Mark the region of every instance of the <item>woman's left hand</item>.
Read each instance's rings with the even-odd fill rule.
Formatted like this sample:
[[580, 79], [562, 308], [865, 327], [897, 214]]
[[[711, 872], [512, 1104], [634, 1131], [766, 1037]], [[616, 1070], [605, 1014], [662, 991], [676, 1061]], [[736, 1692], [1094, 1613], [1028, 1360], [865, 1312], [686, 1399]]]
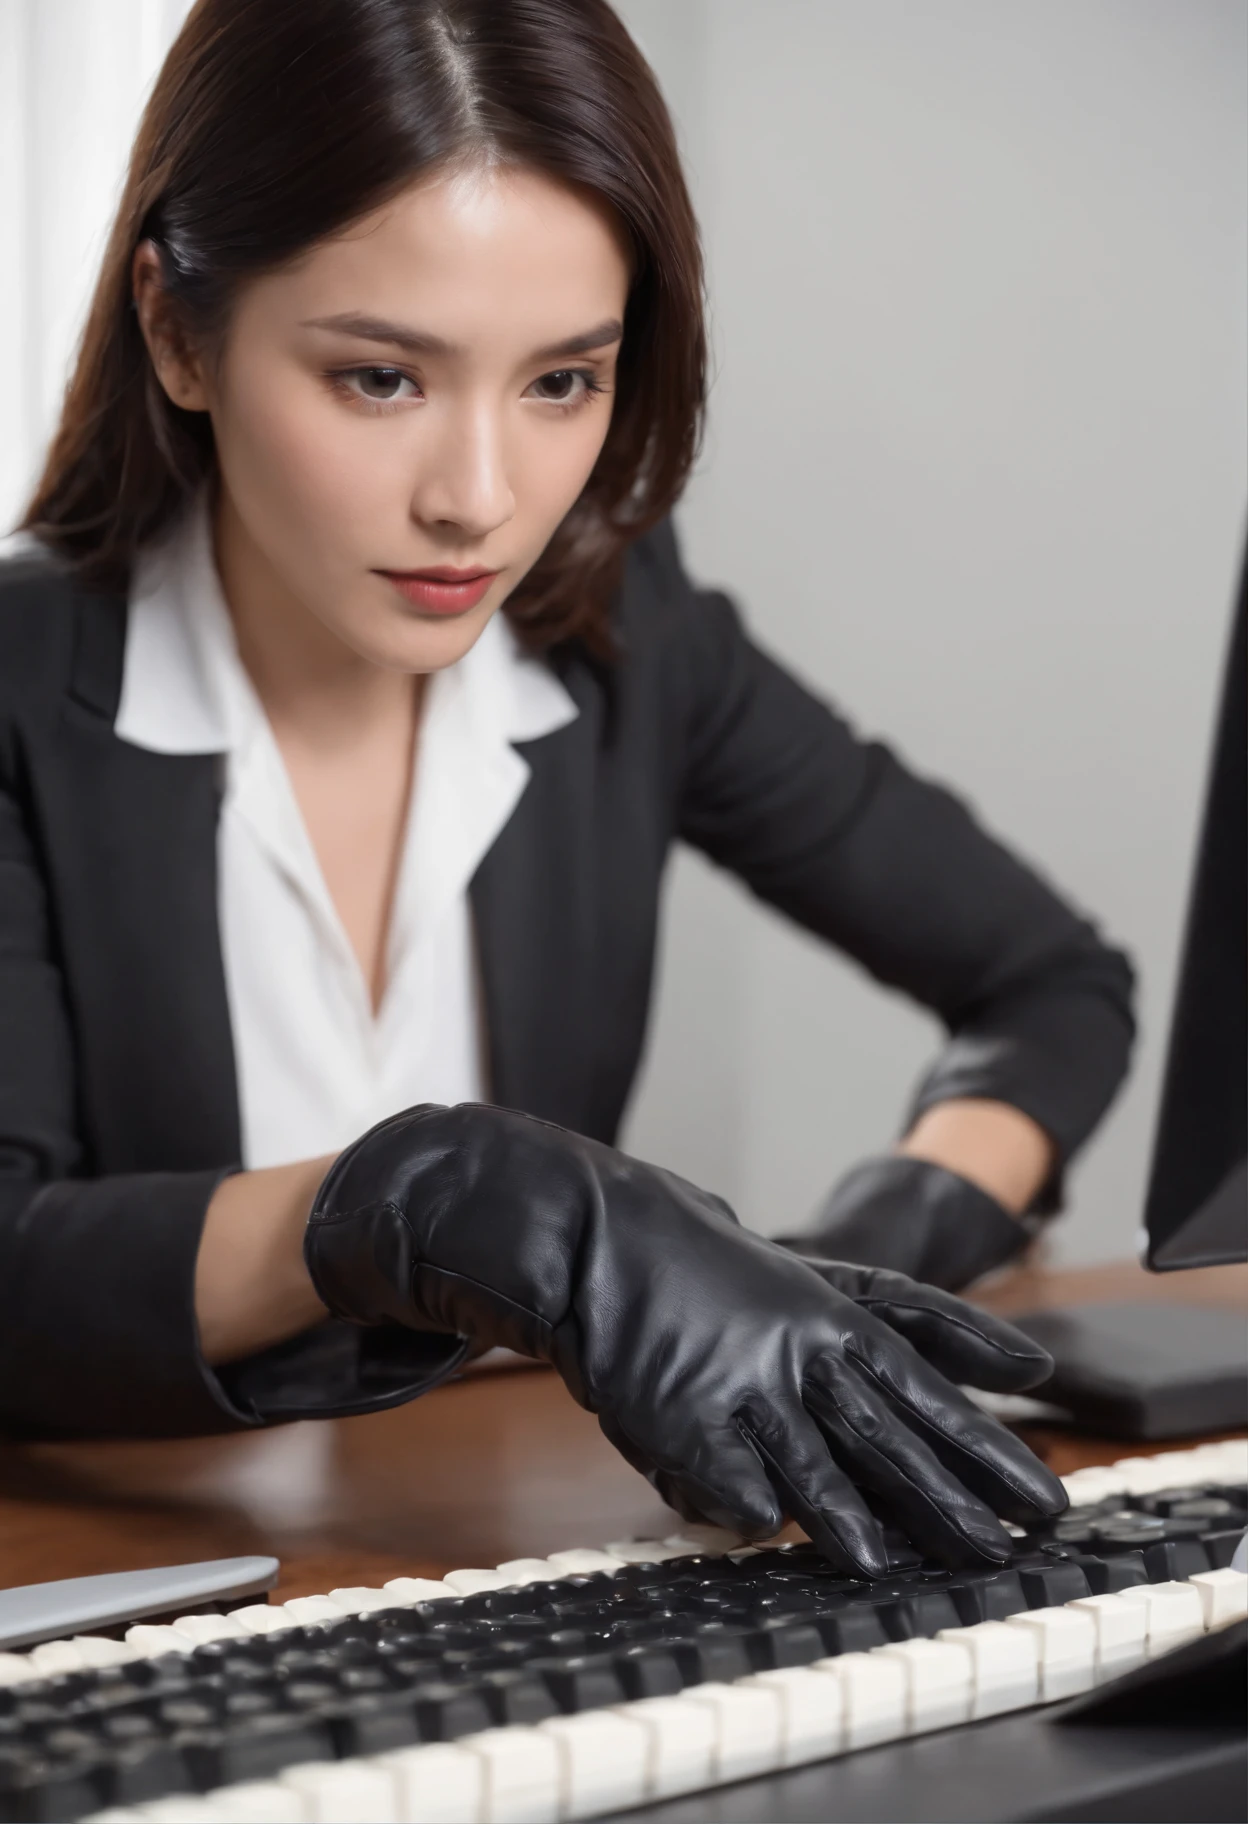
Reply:
[[829, 1196], [811, 1233], [780, 1238], [782, 1245], [821, 1264], [823, 1259], [892, 1270], [929, 1284], [956, 1291], [1018, 1256], [1027, 1248], [1036, 1227], [1032, 1219], [1013, 1216], [987, 1192], [956, 1171], [929, 1160], [895, 1154], [867, 1160], [850, 1171]]

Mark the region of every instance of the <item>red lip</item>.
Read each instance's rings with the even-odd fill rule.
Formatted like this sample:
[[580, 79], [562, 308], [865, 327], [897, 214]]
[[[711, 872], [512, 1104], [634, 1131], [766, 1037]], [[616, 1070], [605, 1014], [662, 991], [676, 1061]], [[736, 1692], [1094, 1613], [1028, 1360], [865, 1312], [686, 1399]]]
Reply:
[[458, 569], [448, 566], [438, 566], [411, 572], [379, 571], [411, 605], [427, 615], [454, 615], [476, 607], [500, 572], [480, 568]]

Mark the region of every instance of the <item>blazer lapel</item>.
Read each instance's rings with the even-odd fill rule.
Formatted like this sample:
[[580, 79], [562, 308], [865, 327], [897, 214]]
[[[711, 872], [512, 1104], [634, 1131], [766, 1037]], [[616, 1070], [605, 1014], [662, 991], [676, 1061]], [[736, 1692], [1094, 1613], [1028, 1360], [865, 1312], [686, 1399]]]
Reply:
[[121, 741], [113, 732], [121, 679], [127, 609], [118, 597], [81, 597], [70, 693], [42, 760], [32, 770], [62, 937], [71, 1015], [77, 1028], [85, 1134], [99, 1171], [192, 1170], [238, 1162], [240, 1148], [237, 1087], [217, 914], [218, 756], [164, 756]]

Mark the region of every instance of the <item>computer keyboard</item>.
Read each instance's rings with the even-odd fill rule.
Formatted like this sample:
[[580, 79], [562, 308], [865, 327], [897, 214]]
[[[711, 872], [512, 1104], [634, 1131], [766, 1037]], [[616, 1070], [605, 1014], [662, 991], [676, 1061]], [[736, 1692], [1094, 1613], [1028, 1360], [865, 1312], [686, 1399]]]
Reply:
[[1237, 1441], [1080, 1471], [1065, 1479], [1073, 1506], [1053, 1524], [1016, 1535], [1014, 1561], [999, 1571], [953, 1572], [922, 1562], [904, 1540], [890, 1537], [891, 1575], [872, 1584], [835, 1575], [809, 1546], [751, 1547], [714, 1527], [451, 1573], [441, 1582], [401, 1576], [388, 1584], [131, 1626], [123, 1639], [79, 1636], [0, 1656], [0, 1820], [123, 1819], [371, 1824], [502, 1824], [590, 1817], [1073, 1695], [1246, 1613], [1247, 1576], [1230, 1567], [1248, 1509], [1248, 1442]]

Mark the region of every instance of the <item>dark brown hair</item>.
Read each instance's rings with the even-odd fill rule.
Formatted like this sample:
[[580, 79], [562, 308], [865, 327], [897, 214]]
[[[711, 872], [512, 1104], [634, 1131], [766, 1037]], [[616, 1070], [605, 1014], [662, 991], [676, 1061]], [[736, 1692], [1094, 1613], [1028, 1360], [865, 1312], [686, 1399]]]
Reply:
[[160, 250], [166, 290], [191, 335], [208, 345], [224, 336], [238, 288], [363, 216], [430, 169], [482, 153], [594, 192], [611, 207], [632, 246], [633, 270], [611, 427], [590, 481], [506, 607], [528, 645], [537, 649], [574, 636], [605, 652], [607, 605], [626, 544], [669, 512], [688, 476], [701, 429], [706, 360], [699, 239], [667, 111], [646, 62], [606, 0], [198, 0], [166, 60], [143, 118], [56, 435], [23, 524], [95, 583], [122, 587], [136, 551], [166, 526], [215, 466], [210, 420], [172, 405], [155, 377], [131, 301], [132, 254], [150, 236]]

